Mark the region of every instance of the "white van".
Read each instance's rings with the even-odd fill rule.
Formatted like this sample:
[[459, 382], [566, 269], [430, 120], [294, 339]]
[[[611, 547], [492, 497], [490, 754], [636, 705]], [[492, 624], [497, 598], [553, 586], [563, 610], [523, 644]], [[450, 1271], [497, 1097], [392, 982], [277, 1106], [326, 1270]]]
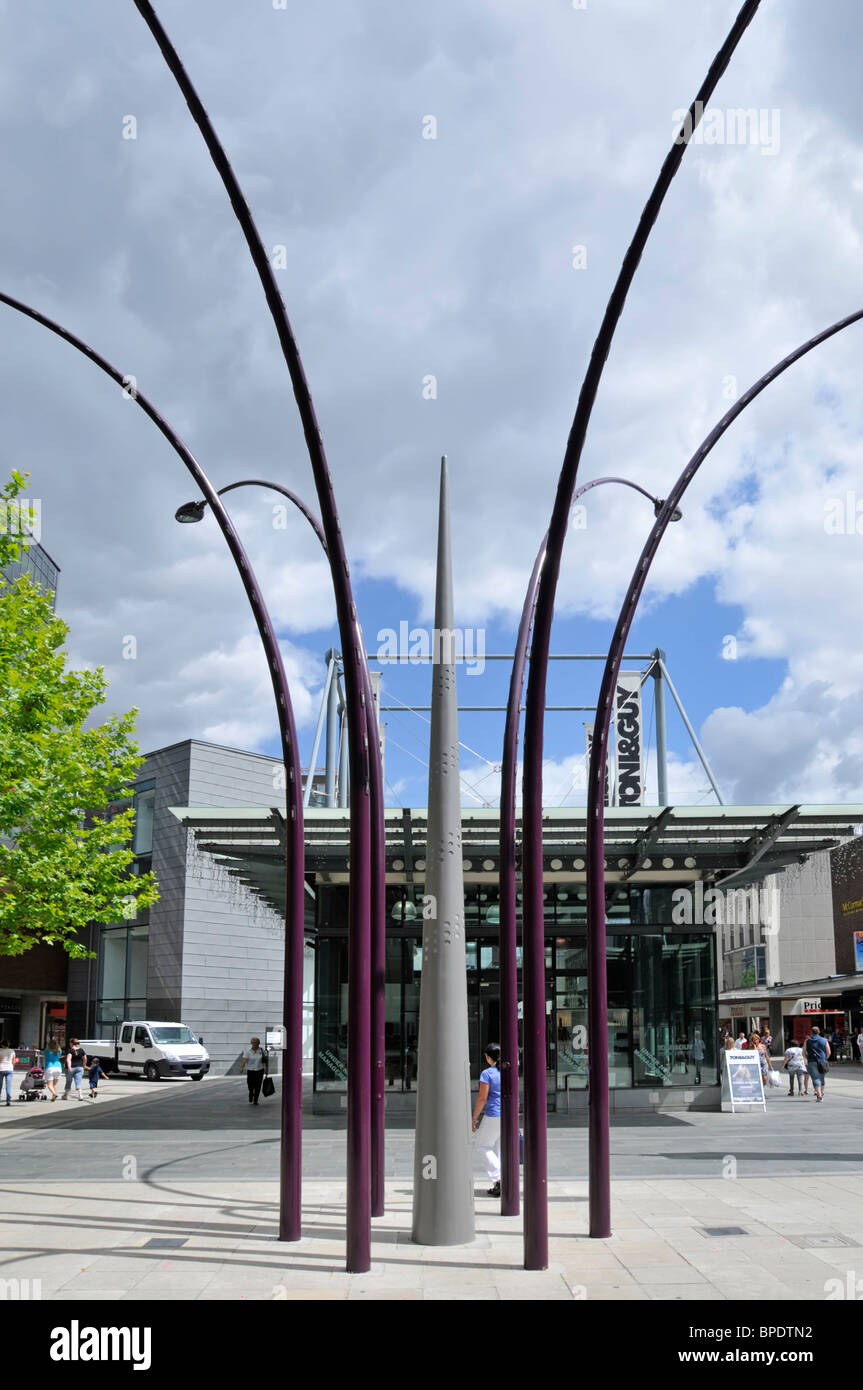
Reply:
[[106, 1071], [143, 1076], [147, 1081], [156, 1081], [164, 1077], [189, 1076], [198, 1082], [210, 1070], [210, 1059], [202, 1043], [185, 1024], [173, 1022], [131, 1020], [120, 1024], [116, 1043], [94, 1040], [82, 1040], [80, 1044], [89, 1056], [98, 1055]]

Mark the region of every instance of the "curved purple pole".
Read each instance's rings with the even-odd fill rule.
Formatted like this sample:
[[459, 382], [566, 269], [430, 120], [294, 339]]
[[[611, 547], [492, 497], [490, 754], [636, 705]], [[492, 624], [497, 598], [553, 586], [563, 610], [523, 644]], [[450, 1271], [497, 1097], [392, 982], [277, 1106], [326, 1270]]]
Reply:
[[516, 890], [516, 777], [518, 736], [525, 668], [540, 572], [545, 559], [546, 536], [535, 560], [520, 620], [510, 680], [502, 754], [499, 835], [500, 991], [501, 1025], [501, 1091], [502, 1113], [501, 1146], [501, 1214], [514, 1216], [519, 1214], [519, 1073], [518, 1060]]
[[[501, 1215], [519, 1215], [519, 1162], [518, 1158], [519, 1098], [517, 994], [516, 885], [516, 810], [515, 805], [518, 737], [521, 705], [528, 650], [540, 576], [548, 539], [546, 534], [537, 555], [524, 601], [517, 637], [508, 695], [502, 753], [499, 837], [500, 965], [502, 1108], [501, 1154], [502, 1160]], [[634, 481], [614, 476], [606, 476], [589, 481], [574, 492], [573, 502], [592, 488], [611, 483], [629, 486], [651, 501], [657, 514], [663, 503]]]
[[350, 873], [349, 922], [347, 1179], [347, 1272], [367, 1272], [371, 1265], [371, 988], [370, 851], [369, 750], [362, 671], [365, 649], [351, 586], [347, 560], [331, 478], [317, 418], [294, 334], [267, 254], [243, 192], [204, 107], [149, 0], [134, 0], [184, 97], [227, 192], [261, 282], [293, 386], [315, 482], [331, 568], [343, 656], [349, 736], [350, 790]]
[[[596, 1087], [608, 1080], [607, 1008], [605, 978], [606, 944], [604, 868], [604, 780], [613, 696], [626, 641], [649, 570], [661, 540], [686, 489], [711, 450], [742, 411], [776, 378], [820, 343], [863, 318], [863, 309], [838, 321], [801, 345], [764, 374], [726, 413], [693, 454], [664, 503], [639, 558], [620, 611], [604, 669], [598, 702], [588, 777], [587, 850], [588, 970], [599, 974], [597, 966], [602, 963], [601, 980], [594, 978], [588, 1019], [589, 1085], [592, 1098]], [[604, 1237], [611, 1235], [608, 1127], [591, 1148], [589, 1177], [591, 1236]], [[598, 999], [603, 1008], [594, 1009]]]
[[[385, 1210], [385, 1026], [386, 1012], [385, 973], [386, 963], [385, 830], [383, 780], [376, 712], [367, 657], [362, 649], [363, 677], [369, 745], [373, 752], [370, 758], [370, 809], [372, 832], [371, 886], [372, 943], [371, 954], [372, 984], [371, 1076], [372, 1096], [371, 1129], [371, 1213], [373, 1217], [383, 1215]], [[246, 479], [219, 489], [219, 496], [243, 486], [258, 486], [274, 490], [289, 499], [304, 515], [315, 532], [328, 559], [327, 541], [321, 523], [300, 497], [281, 484], [259, 479]]]
[[304, 916], [304, 836], [299, 753], [289, 688], [276, 635], [249, 559], [218, 494], [187, 446], [142, 392], [129, 389], [129, 378], [75, 334], [26, 304], [0, 292], [0, 301], [50, 330], [89, 359], [133, 398], [179, 455], [212, 508], [240, 574], [266, 654], [276, 703], [286, 778], [286, 902], [284, 976], [284, 1022], [286, 1039], [281, 1108], [280, 1195], [279, 1240], [294, 1241], [301, 1239], [302, 1130], [302, 1020]]
[[[539, 582], [526, 702], [523, 790], [523, 887], [524, 907], [523, 952], [525, 1103], [525, 1173], [524, 1264], [529, 1270], [548, 1267], [546, 1040], [542, 839], [542, 776], [543, 724], [551, 630], [555, 596], [572, 497], [585, 438], [604, 366], [639, 261], [664, 199], [705, 106], [761, 1], [746, 0], [713, 63], [665, 160], [625, 256], [593, 347], [566, 447], [549, 528], [547, 554]], [[608, 1075], [590, 1097], [591, 1139], [608, 1128]], [[599, 1000], [593, 998], [588, 1005], [596, 1013]]]

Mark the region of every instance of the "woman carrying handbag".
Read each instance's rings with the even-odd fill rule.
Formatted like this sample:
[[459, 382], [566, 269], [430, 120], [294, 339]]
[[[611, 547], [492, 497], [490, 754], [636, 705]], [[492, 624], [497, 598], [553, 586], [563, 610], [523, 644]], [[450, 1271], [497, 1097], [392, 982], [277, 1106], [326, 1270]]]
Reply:
[[262, 1085], [262, 1093], [265, 1097], [269, 1097], [273, 1095], [275, 1091], [275, 1087], [273, 1079], [269, 1076], [269, 1054], [265, 1049], [264, 1054], [264, 1061], [265, 1073]]
[[265, 1095], [270, 1093], [265, 1089], [266, 1079], [267, 1055], [261, 1046], [260, 1039], [252, 1036], [249, 1048], [244, 1050], [241, 1071], [246, 1073], [249, 1103], [257, 1106], [262, 1088]]

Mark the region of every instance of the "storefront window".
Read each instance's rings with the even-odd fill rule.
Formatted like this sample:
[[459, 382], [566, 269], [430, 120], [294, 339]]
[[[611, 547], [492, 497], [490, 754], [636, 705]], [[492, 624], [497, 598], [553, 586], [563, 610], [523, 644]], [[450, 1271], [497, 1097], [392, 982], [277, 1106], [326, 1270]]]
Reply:
[[573, 945], [562, 938], [556, 942], [556, 963], [558, 971], [586, 970], [587, 964], [586, 944]]
[[[623, 925], [607, 937], [609, 1084], [614, 1087], [690, 1085], [716, 1078], [716, 1020], [714, 946], [712, 934], [650, 931], [631, 927], [632, 901], [637, 897], [638, 911], [659, 909], [659, 901], [645, 905], [645, 891], [630, 890], [610, 919]], [[558, 931], [547, 936], [545, 955], [547, 990], [547, 1080], [550, 1095], [587, 1086], [587, 955], [584, 935]], [[422, 916], [399, 912], [399, 922], [393, 920], [393, 909], [402, 900], [421, 905], [420, 889], [388, 888], [388, 935], [386, 965], [386, 1091], [411, 1090], [415, 1087], [422, 961]], [[324, 923], [343, 920], [347, 890], [338, 886], [319, 893], [316, 991], [315, 1084], [318, 1090], [345, 1091], [347, 1071], [347, 936], [328, 932]], [[466, 979], [471, 1077], [475, 1080], [482, 1068], [484, 1046], [501, 1037], [499, 941], [489, 927], [485, 901], [468, 885], [474, 904], [474, 927], [467, 927]], [[557, 884], [546, 888], [546, 911], [568, 911], [567, 898], [561, 902]], [[522, 948], [518, 949], [518, 991], [521, 996]], [[519, 1016], [520, 1047], [524, 1044]]]
[[634, 935], [631, 940], [633, 960], [632, 977], [634, 1084], [654, 1087], [693, 1084], [716, 1077], [717, 1015], [715, 1001], [715, 974], [712, 936]]
[[321, 937], [316, 951], [315, 1084], [317, 1090], [344, 1090], [347, 1076], [347, 1019], [348, 937]]
[[[588, 1081], [588, 1001], [585, 946], [563, 947], [558, 941], [556, 956], [558, 965], [556, 988], [557, 1090], [585, 1089]], [[630, 962], [629, 937], [609, 937], [607, 946], [608, 1050], [609, 1082], [610, 1087], [629, 1087], [633, 1084], [630, 1056], [631, 1025], [630, 1016]], [[565, 976], [560, 969], [561, 961], [580, 961], [585, 972]]]

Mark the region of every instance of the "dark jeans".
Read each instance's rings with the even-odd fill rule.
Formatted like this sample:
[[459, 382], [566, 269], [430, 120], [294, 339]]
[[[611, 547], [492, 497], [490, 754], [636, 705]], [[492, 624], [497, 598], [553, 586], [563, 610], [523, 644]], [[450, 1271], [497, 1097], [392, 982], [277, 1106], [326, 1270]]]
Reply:
[[246, 1074], [250, 1101], [257, 1104], [264, 1078], [266, 1074], [263, 1068], [259, 1070], [247, 1070]]

